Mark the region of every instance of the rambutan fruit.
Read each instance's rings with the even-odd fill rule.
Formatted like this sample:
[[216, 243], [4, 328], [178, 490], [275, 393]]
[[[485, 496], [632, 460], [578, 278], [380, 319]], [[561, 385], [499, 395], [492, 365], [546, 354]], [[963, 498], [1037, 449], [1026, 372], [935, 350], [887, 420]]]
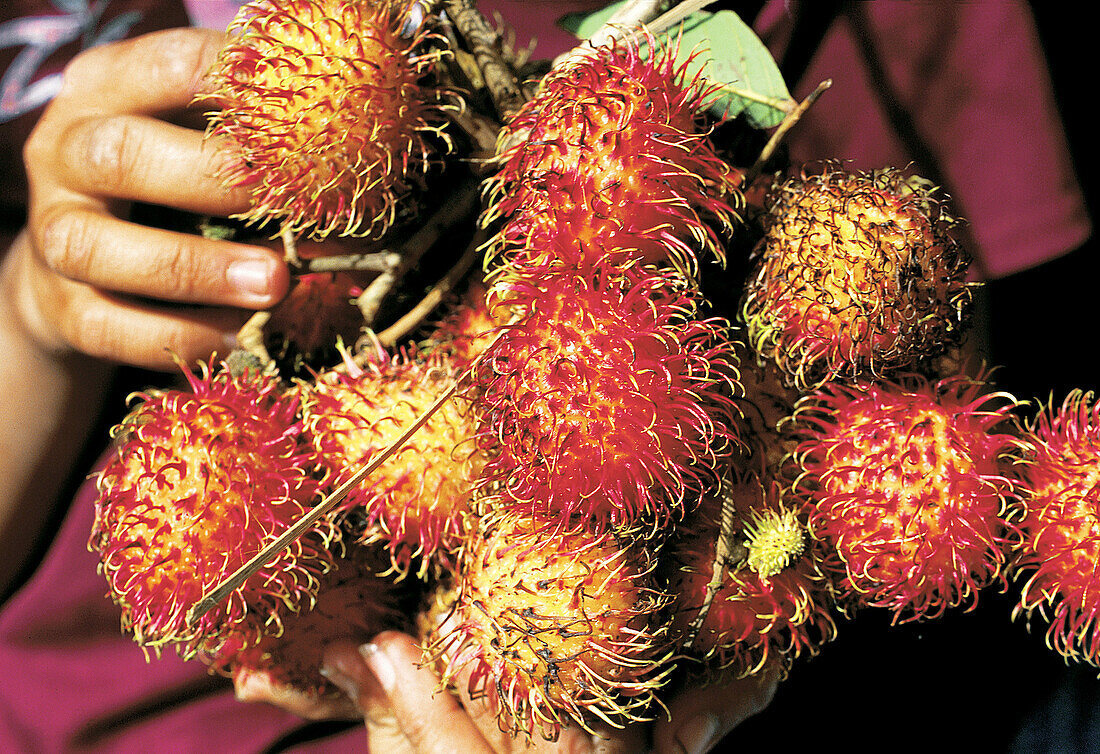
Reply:
[[[662, 557], [668, 592], [675, 596], [671, 635], [688, 656], [700, 659], [704, 676], [721, 677], [754, 675], [771, 666], [785, 671], [791, 661], [804, 653], [813, 654], [836, 635], [829, 584], [819, 565], [820, 557], [796, 508], [782, 503], [779, 486], [774, 480], [765, 484], [752, 474], [725, 484], [721, 496], [709, 496], [679, 529]], [[723, 502], [730, 506], [729, 539], [722, 539]]]
[[483, 422], [477, 439], [490, 457], [483, 472], [482, 485], [499, 494], [503, 506], [567, 527], [576, 520], [623, 529], [642, 523], [657, 526], [680, 517], [687, 501], [718, 481], [714, 471], [738, 443], [734, 421], [737, 372], [727, 340], [727, 322], [697, 317], [701, 302], [671, 274], [657, 274], [631, 287], [622, 288], [614, 277], [589, 278], [562, 274], [512, 289], [510, 301], [522, 314], [516, 323], [506, 326], [486, 355], [478, 374], [474, 400]]
[[964, 280], [970, 259], [950, 234], [957, 221], [951, 217], [927, 182], [892, 169], [868, 173], [851, 173], [829, 164], [820, 173], [793, 178], [775, 186], [769, 198], [764, 237], [754, 252], [753, 267], [745, 288], [741, 311], [753, 349], [779, 366], [798, 386], [813, 386], [831, 378], [879, 378], [889, 371], [915, 370], [920, 361], [932, 357], [960, 338], [968, 320], [972, 285]]
[[207, 593], [293, 524], [314, 502], [319, 490], [314, 452], [302, 441], [296, 400], [284, 394], [276, 379], [248, 372], [238, 378], [203, 363], [200, 374], [185, 370], [189, 390], [163, 390], [140, 395], [143, 400], [116, 429], [118, 449], [99, 474], [96, 516], [89, 547], [99, 554], [112, 598], [123, 608], [122, 623], [140, 645], [158, 650], [172, 643], [185, 658], [232, 641], [241, 646], [253, 645], [264, 635], [278, 632], [284, 616], [311, 600], [320, 578], [331, 566], [330, 544], [339, 536], [332, 522], [324, 519], [267, 563], [223, 602], [189, 625], [186, 613]]
[[1100, 487], [1100, 404], [1092, 392], [1072, 391], [1059, 408], [1050, 403], [1040, 411], [1027, 435], [1033, 446], [1021, 468], [1025, 489], [1026, 514], [1022, 520], [1023, 540], [1012, 567], [1018, 578], [1026, 578], [1013, 617], [1025, 614], [1029, 621], [1036, 612], [1050, 623], [1045, 637], [1048, 645], [1068, 659], [1083, 660], [1095, 665], [1100, 664], [1100, 574]]
[[210, 72], [212, 97], [221, 108], [211, 116], [209, 132], [226, 138], [233, 155], [224, 176], [230, 184], [248, 187], [253, 205], [242, 217], [249, 222], [277, 221], [280, 230], [307, 231], [319, 239], [331, 234], [380, 237], [394, 222], [399, 202], [411, 193], [429, 166], [434, 142], [446, 142], [441, 133], [452, 96], [426, 80], [440, 54], [435, 36], [422, 25], [406, 36], [411, 4], [390, 0], [255, 0], [244, 5], [229, 28], [230, 39]]
[[[416, 559], [416, 575], [424, 578], [433, 566], [432, 557], [447, 559], [462, 538], [471, 517], [472, 487], [482, 468], [483, 456], [472, 440], [477, 427], [467, 399], [457, 394], [445, 402], [411, 438], [347, 495], [340, 510], [362, 513], [362, 542], [384, 542], [398, 576], [405, 576]], [[316, 448], [330, 474], [330, 486], [338, 486], [392, 443], [455, 382], [457, 375], [447, 359], [439, 357], [423, 361], [398, 355], [359, 367], [351, 364], [346, 372], [328, 371], [305, 391], [305, 423], [308, 440]]]
[[501, 132], [500, 170], [486, 183], [490, 206], [482, 221], [487, 224], [499, 218], [510, 218], [493, 247], [511, 260], [539, 269], [549, 265], [574, 265], [608, 258], [616, 265], [633, 259], [652, 264], [672, 259], [682, 269], [693, 269], [700, 251], [722, 256], [721, 235], [730, 230], [740, 200], [731, 170], [716, 154], [697, 122], [711, 88], [701, 77], [687, 75], [688, 63], [677, 63], [673, 46], [660, 48], [650, 39], [651, 56], [643, 57], [634, 43], [619, 43], [598, 48], [545, 78], [536, 96], [527, 102]]
[[515, 736], [557, 738], [562, 726], [575, 724], [587, 730], [598, 720], [615, 726], [652, 717], [653, 696], [671, 670], [661, 614], [668, 597], [656, 589], [651, 573], [653, 561], [643, 549], [620, 544], [610, 533], [598, 535], [579, 529], [548, 539], [538, 523], [518, 515], [493, 518], [465, 545], [458, 580], [458, 598], [450, 617], [437, 632], [428, 653], [442, 670], [443, 683], [453, 683], [460, 674], [469, 674], [465, 686], [472, 698], [485, 698], [492, 709], [497, 709], [500, 729]]
[[355, 343], [363, 326], [363, 315], [354, 300], [364, 289], [347, 273], [311, 273], [299, 277], [288, 296], [271, 310], [271, 317], [264, 329], [267, 350], [278, 363], [298, 364], [331, 357], [337, 353], [338, 342]]
[[509, 323], [511, 316], [511, 306], [490, 299], [488, 285], [480, 278], [470, 284], [459, 303], [449, 310], [430, 335], [427, 347], [432, 350], [442, 349], [448, 356], [457, 370], [461, 370], [472, 363], [492, 342], [501, 327]]
[[798, 402], [791, 427], [798, 443], [794, 458], [798, 475], [793, 490], [804, 499], [810, 533], [831, 547], [829, 564], [836, 574], [838, 591], [845, 604], [883, 607], [892, 611], [894, 622], [938, 617], [945, 609], [963, 604], [974, 607], [979, 589], [1003, 578], [1007, 554], [1020, 537], [1014, 521], [1020, 491], [1008, 465], [1022, 447], [1011, 413], [1017, 404], [1008, 394], [986, 392], [982, 381], [960, 375], [933, 383], [915, 375], [900, 382], [826, 384]]
[[342, 695], [341, 691], [320, 674], [325, 649], [329, 643], [343, 639], [363, 644], [385, 629], [408, 630], [409, 621], [404, 612], [408, 598], [392, 580], [377, 575], [388, 566], [388, 560], [367, 547], [352, 544], [346, 556], [335, 558], [334, 569], [322, 577], [314, 601], [283, 620], [282, 633], [266, 635], [257, 643], [247, 647], [228, 642], [213, 656], [205, 659], [213, 668], [232, 677], [237, 687], [244, 687], [253, 676], [263, 676], [266, 684], [274, 688], [287, 687], [298, 693], [315, 697]]

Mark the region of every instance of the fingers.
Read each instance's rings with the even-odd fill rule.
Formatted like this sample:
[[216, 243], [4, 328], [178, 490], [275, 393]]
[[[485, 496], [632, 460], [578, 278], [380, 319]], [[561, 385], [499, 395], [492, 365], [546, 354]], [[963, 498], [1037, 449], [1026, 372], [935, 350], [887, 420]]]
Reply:
[[[414, 753], [421, 754], [440, 754], [457, 751], [475, 754], [492, 750], [464, 709], [452, 695], [439, 689], [439, 681], [431, 670], [418, 667], [423, 657], [410, 636], [393, 632], [384, 632], [358, 652], [358, 657], [349, 654], [347, 650], [334, 645], [326, 651], [324, 672], [353, 697], [368, 719], [381, 707], [390, 709], [402, 736]], [[371, 741], [372, 750], [378, 749], [379, 742]]]
[[39, 252], [44, 268], [67, 278], [96, 288], [160, 300], [258, 309], [272, 306], [285, 295], [289, 285], [289, 272], [277, 253], [269, 249], [206, 239], [198, 235], [179, 233], [124, 222], [75, 202], [62, 202], [43, 210], [31, 225], [32, 242]]
[[227, 188], [219, 176], [219, 168], [229, 157], [219, 150], [219, 142], [206, 139], [202, 132], [149, 118], [124, 114], [120, 115], [94, 115], [75, 120], [61, 134], [53, 157], [58, 181], [71, 191], [81, 195], [137, 201], [222, 217], [246, 211], [249, 205], [248, 191], [238, 188]]
[[779, 676], [778, 668], [771, 668], [759, 674], [720, 685], [699, 685], [682, 691], [669, 702], [670, 719], [660, 719], [654, 728], [654, 751], [658, 754], [699, 754], [710, 751], [727, 734], [746, 719], [766, 708], [774, 696]]
[[313, 720], [358, 719], [360, 715], [358, 710], [346, 696], [333, 694], [325, 695], [309, 694], [289, 686], [276, 683], [268, 673], [260, 671], [246, 671], [242, 669], [235, 673], [233, 679], [236, 698], [241, 702], [271, 704], [305, 719]]
[[[224, 33], [202, 29], [173, 29], [152, 33], [113, 44], [93, 48], [75, 57], [65, 69], [59, 100], [81, 98], [90, 112], [148, 114], [159, 114], [188, 106], [203, 89], [205, 76], [226, 39]], [[96, 92], [100, 96], [88, 98], [88, 92]], [[128, 86], [117, 86], [120, 81], [128, 81]]]
[[48, 352], [58, 354], [75, 351], [100, 358], [152, 369], [175, 371], [170, 352], [188, 362], [208, 358], [213, 351], [225, 355], [235, 344], [235, 335], [249, 315], [245, 310], [175, 306], [169, 307], [109, 295], [89, 286], [46, 273], [29, 249], [31, 245], [25, 232], [14, 242], [2, 267], [0, 296], [11, 314], [31, 339]]

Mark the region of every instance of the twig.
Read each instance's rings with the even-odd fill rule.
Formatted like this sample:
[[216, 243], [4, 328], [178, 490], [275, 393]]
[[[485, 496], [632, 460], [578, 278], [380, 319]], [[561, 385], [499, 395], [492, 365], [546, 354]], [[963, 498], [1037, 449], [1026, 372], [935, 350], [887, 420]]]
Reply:
[[384, 346], [392, 346], [421, 324], [428, 314], [436, 308], [447, 294], [464, 278], [481, 254], [481, 247], [488, 232], [479, 231], [468, 246], [464, 254], [440, 281], [414, 307], [395, 322], [377, 335], [378, 341]]
[[439, 241], [443, 234], [465, 218], [476, 209], [479, 195], [479, 182], [474, 178], [460, 185], [437, 212], [401, 245], [400, 251], [394, 254], [397, 263], [386, 269], [367, 286], [357, 303], [363, 315], [365, 325], [371, 327], [381, 303], [407, 271], [416, 265], [426, 252]]
[[817, 86], [814, 91], [787, 114], [769, 139], [755, 162], [745, 174], [742, 180], [742, 186], [749, 186], [761, 172], [768, 159], [773, 155], [779, 144], [788, 131], [797, 123], [808, 109], [832, 84], [832, 79], [826, 79]]
[[370, 271], [383, 272], [394, 267], [395, 259], [401, 256], [391, 251], [381, 251], [368, 253], [311, 258], [303, 259], [300, 266], [301, 274], [360, 271]]
[[744, 554], [738, 551], [743, 549], [733, 543], [733, 533], [735, 517], [735, 507], [728, 480], [723, 480], [721, 492], [722, 496], [722, 504], [720, 528], [716, 544], [716, 549], [711, 578], [707, 585], [703, 603], [698, 613], [690, 625], [685, 643], [686, 647], [690, 649], [698, 635], [706, 618], [715, 597], [724, 582], [726, 569], [744, 558]]
[[659, 11], [668, 3], [655, 0], [635, 0], [611, 17], [605, 25], [583, 42], [554, 60], [552, 70], [560, 69], [568, 65], [574, 60], [587, 54], [593, 49], [624, 38], [638, 39], [643, 29], [655, 35], [660, 33], [680, 22], [690, 15], [715, 2], [715, 0], [684, 0], [662, 14]]
[[236, 333], [237, 347], [258, 359], [265, 369], [274, 363], [264, 343], [264, 328], [272, 317], [271, 310], [262, 310], [253, 313]]
[[468, 45], [483, 76], [490, 95], [501, 117], [508, 120], [525, 102], [525, 95], [511, 66], [503, 57], [498, 49], [499, 35], [476, 8], [471, 0], [443, 0], [443, 8]]

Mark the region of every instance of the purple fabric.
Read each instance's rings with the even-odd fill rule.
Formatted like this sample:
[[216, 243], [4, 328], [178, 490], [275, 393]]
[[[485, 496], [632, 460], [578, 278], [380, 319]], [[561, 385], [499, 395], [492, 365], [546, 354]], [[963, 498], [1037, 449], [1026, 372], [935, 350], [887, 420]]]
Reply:
[[[787, 136], [794, 161], [830, 158], [849, 160], [852, 168], [869, 169], [913, 164], [922, 171], [926, 157], [934, 160], [959, 213], [968, 221], [981, 278], [999, 278], [1037, 265], [1079, 248], [1093, 232], [1069, 154], [1044, 55], [1029, 7], [1023, 2], [890, 2], [854, 3], [855, 13], [842, 14], [829, 30], [794, 94], [800, 100], [826, 78], [834, 82]], [[777, 57], [784, 50], [793, 20], [784, 3], [769, 2], [756, 26]], [[900, 136], [896, 118], [906, 121], [926, 152]], [[880, 67], [882, 79], [872, 71]]]
[[[303, 725], [303, 720], [270, 706], [236, 702], [229, 681], [209, 675], [201, 661], [183, 662], [170, 650], [147, 661], [140, 647], [120, 631], [120, 611], [106, 596], [106, 581], [97, 571], [97, 557], [86, 548], [93, 520], [94, 484], [84, 484], [40, 569], [8, 603], [0, 616], [0, 752], [79, 752], [224, 754], [258, 752]], [[357, 729], [297, 751], [324, 752], [365, 752], [365, 735]]]

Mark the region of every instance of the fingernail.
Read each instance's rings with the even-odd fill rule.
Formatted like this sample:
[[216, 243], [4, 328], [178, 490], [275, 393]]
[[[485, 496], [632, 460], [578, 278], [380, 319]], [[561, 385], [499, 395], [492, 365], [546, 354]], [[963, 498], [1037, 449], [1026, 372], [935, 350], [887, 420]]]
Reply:
[[711, 713], [704, 713], [693, 718], [678, 729], [676, 736], [676, 740], [687, 754], [704, 754], [714, 745], [720, 722], [717, 716]]
[[231, 263], [226, 272], [228, 282], [241, 291], [254, 296], [265, 298], [270, 294], [271, 266], [266, 260], [244, 260]]
[[319, 670], [320, 674], [338, 688], [346, 695], [350, 698], [352, 702], [358, 705], [359, 688], [355, 681], [331, 665], [323, 665]]
[[388, 692], [394, 688], [396, 681], [396, 674], [395, 669], [391, 661], [379, 648], [376, 644], [368, 643], [359, 647], [359, 652], [366, 662], [384, 690]]

